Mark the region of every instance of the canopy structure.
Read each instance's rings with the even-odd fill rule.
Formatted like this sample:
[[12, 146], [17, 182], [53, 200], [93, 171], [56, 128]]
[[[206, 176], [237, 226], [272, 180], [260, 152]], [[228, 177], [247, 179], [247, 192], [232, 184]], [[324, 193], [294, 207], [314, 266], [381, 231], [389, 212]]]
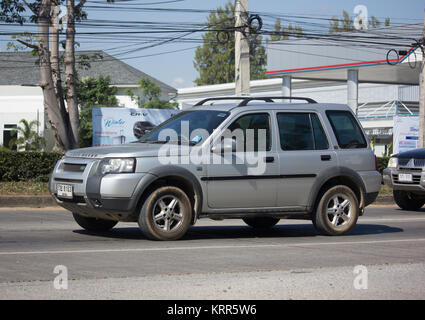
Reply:
[[270, 42], [267, 47], [268, 60], [267, 77], [279, 77], [283, 79], [282, 86], [282, 93], [286, 95], [291, 93], [291, 79], [302, 79], [332, 81], [347, 81], [347, 102], [353, 109], [357, 109], [357, 97], [358, 83], [364, 82], [371, 83], [389, 84], [418, 85], [420, 73], [420, 63], [422, 59], [422, 52], [419, 43], [423, 41], [423, 24], [408, 24], [356, 32], [320, 35], [307, 35], [308, 39], [296, 39]]

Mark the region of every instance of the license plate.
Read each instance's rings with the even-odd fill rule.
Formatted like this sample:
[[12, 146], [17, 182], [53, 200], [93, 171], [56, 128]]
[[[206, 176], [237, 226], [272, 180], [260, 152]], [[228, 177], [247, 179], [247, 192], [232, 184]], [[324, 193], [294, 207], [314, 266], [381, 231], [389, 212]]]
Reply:
[[399, 174], [398, 177], [399, 182], [411, 182], [413, 181], [412, 174]]
[[57, 192], [58, 197], [70, 199], [74, 198], [73, 197], [73, 187], [72, 185], [62, 184], [56, 184]]

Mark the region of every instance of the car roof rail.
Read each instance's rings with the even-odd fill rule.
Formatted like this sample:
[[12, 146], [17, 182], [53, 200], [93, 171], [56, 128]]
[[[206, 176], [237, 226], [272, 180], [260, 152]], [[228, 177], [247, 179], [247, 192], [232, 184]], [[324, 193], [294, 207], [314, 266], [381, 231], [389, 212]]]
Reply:
[[253, 101], [260, 100], [268, 102], [274, 102], [273, 98], [274, 99], [294, 100], [300, 100], [305, 101], [309, 103], [317, 103], [316, 101], [310, 98], [304, 97], [298, 97], [280, 96], [275, 96], [271, 97], [246, 97], [246, 99], [241, 102], [238, 106], [244, 106], [248, 105], [249, 102]]
[[[207, 98], [200, 101], [195, 104], [194, 106], [199, 106], [203, 105], [207, 102], [210, 101], [227, 100], [244, 100], [250, 97], [213, 97], [211, 98]], [[267, 98], [267, 101], [265, 99], [261, 99], [267, 102], [274, 102], [273, 101], [273, 100]]]
[[317, 103], [316, 101], [310, 98], [304, 97], [298, 97], [278, 96], [275, 96], [271, 97], [217, 97], [207, 98], [200, 101], [195, 104], [194, 106], [199, 106], [203, 105], [207, 102], [209, 101], [228, 100], [242, 100], [238, 105], [238, 107], [248, 105], [249, 102], [254, 101], [262, 101], [270, 103], [273, 103], [274, 101], [273, 99], [297, 100], [301, 100], [305, 101], [309, 103]]

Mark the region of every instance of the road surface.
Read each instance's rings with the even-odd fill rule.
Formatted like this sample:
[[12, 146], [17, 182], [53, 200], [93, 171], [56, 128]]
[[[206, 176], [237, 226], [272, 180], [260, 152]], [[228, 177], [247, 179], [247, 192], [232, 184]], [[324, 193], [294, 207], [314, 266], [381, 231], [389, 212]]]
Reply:
[[0, 299], [252, 299], [425, 299], [425, 209], [419, 212], [403, 211], [392, 205], [368, 206], [364, 216], [359, 218], [358, 224], [350, 235], [339, 237], [322, 236], [317, 233], [311, 222], [299, 220], [283, 220], [270, 231], [255, 231], [240, 220], [213, 221], [208, 219], [199, 220], [197, 225], [190, 228], [186, 236], [182, 240], [171, 242], [150, 241], [143, 236], [135, 223], [120, 223], [110, 232], [95, 234], [82, 230], [67, 211], [56, 208], [0, 208]]

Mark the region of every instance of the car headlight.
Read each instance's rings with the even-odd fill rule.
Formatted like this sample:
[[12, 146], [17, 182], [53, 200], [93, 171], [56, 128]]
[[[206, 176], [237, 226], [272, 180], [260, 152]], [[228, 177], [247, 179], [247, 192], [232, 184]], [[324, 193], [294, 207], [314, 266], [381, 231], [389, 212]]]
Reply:
[[125, 158], [121, 159], [117, 158], [112, 158], [114, 159], [106, 159], [102, 160], [99, 167], [101, 174], [116, 173], [130, 173], [134, 172], [135, 168], [135, 159], [131, 158]]
[[386, 167], [394, 169], [397, 167], [398, 163], [398, 159], [399, 158], [391, 157], [388, 162], [388, 166]]

